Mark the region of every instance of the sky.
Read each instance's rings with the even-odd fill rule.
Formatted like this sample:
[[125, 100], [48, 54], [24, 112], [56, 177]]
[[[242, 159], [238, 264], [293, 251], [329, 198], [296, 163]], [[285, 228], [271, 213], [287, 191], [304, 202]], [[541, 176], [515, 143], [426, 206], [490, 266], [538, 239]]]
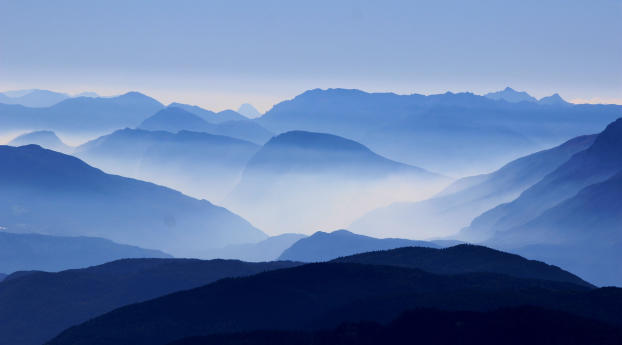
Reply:
[[558, 92], [566, 99], [577, 102], [622, 103], [622, 0], [528, 0], [466, 1], [462, 0], [404, 1], [322, 1], [218, 1], [156, 0], [62, 1], [0, 0], [0, 90], [40, 88], [72, 93], [94, 91], [102, 95], [112, 95], [134, 90], [145, 93], [165, 103], [176, 101], [198, 105], [214, 110], [234, 108], [247, 101], [263, 111], [308, 89], [338, 87], [409, 94], [470, 91], [479, 94], [510, 87], [541, 97]]

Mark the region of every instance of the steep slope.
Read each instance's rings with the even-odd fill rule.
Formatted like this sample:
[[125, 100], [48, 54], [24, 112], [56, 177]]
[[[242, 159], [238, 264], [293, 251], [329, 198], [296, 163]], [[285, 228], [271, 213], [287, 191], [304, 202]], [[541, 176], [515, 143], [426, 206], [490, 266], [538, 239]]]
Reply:
[[29, 133], [23, 134], [15, 138], [8, 143], [8, 145], [15, 146], [22, 146], [24, 145], [35, 144], [45, 148], [64, 153], [69, 153], [74, 149], [63, 142], [58, 137], [54, 132], [50, 131], [35, 131]]
[[502, 232], [530, 221], [549, 208], [573, 196], [584, 187], [606, 180], [622, 169], [622, 160], [618, 159], [622, 156], [622, 118], [608, 125], [606, 129], [600, 133], [589, 148], [574, 155], [565, 163], [560, 166], [537, 183], [523, 192], [517, 199], [509, 203], [500, 205], [486, 212], [474, 219], [470, 226], [462, 231], [460, 235], [462, 239], [479, 241], [484, 240], [497, 232]]
[[31, 108], [15, 105], [0, 104], [0, 120], [3, 130], [50, 130], [75, 133], [101, 133], [126, 127], [133, 127], [162, 108], [164, 106], [154, 99], [137, 92], [130, 92], [120, 96], [103, 98], [81, 97], [66, 99], [52, 106], [43, 108]]
[[57, 273], [31, 272], [27, 274], [14, 274], [0, 285], [0, 343], [18, 345], [40, 344], [54, 336], [64, 329], [124, 305], [143, 301], [178, 291], [194, 288], [227, 277], [236, 277], [250, 275], [270, 270], [294, 266], [294, 263], [279, 262], [267, 263], [246, 263], [238, 261], [213, 260], [207, 261], [184, 259], [132, 259], [117, 261], [98, 266], [75, 270], [70, 270]]
[[428, 247], [435, 248], [439, 246], [431, 242], [417, 241], [395, 238], [388, 238], [382, 239], [359, 235], [353, 233], [346, 230], [338, 230], [330, 233], [322, 232], [317, 232], [311, 236], [301, 239], [282, 252], [278, 260], [287, 260], [303, 262], [315, 262], [328, 261], [336, 258], [365, 252], [390, 249], [401, 247], [413, 246]]
[[495, 344], [518, 345], [528, 344], [551, 345], [584, 344], [607, 344], [616, 345], [622, 342], [622, 330], [618, 327], [591, 319], [576, 316], [571, 314], [534, 307], [517, 307], [485, 312], [455, 311], [443, 311], [427, 309], [419, 309], [406, 312], [387, 325], [367, 322], [343, 324], [334, 329], [311, 332], [296, 331], [260, 331], [185, 338], [169, 345], [261, 345], [289, 344], [310, 345], [329, 345], [342, 344], [347, 341], [347, 345], [367, 345], [371, 344], [400, 345], [412, 344], [414, 339], [421, 344], [447, 345], [464, 344], [491, 345]]
[[513, 248], [517, 252], [540, 258], [572, 270], [589, 280], [599, 285], [611, 285], [622, 286], [622, 215], [622, 170], [604, 182], [591, 185], [581, 190], [574, 196], [547, 210], [534, 219], [522, 225], [497, 234], [488, 243], [504, 248]]
[[212, 258], [233, 259], [237, 259], [249, 262], [255, 262], [272, 261], [277, 260], [284, 251], [297, 241], [307, 237], [306, 235], [290, 233], [272, 236], [262, 241], [255, 243], [232, 245], [222, 248], [211, 250], [205, 256]]
[[524, 191], [565, 162], [573, 155], [588, 148], [594, 142], [596, 135], [578, 137], [554, 148], [534, 153], [511, 162], [492, 173], [464, 178], [455, 182], [439, 194], [430, 199], [413, 203], [397, 203], [384, 208], [374, 210], [354, 222], [349, 228], [358, 233], [371, 233], [380, 228], [391, 228], [394, 233], [398, 233], [405, 237], [412, 237], [420, 239], [454, 235], [461, 229], [469, 225], [473, 219], [482, 213], [502, 203], [512, 201]]
[[529, 305], [561, 310], [618, 324], [622, 322], [619, 311], [622, 306], [622, 290], [613, 288], [594, 290], [571, 284], [514, 278], [502, 275], [483, 273], [460, 275], [435, 275], [418, 270], [399, 267], [338, 263], [320, 263], [273, 271], [239, 279], [225, 279], [203, 287], [173, 294], [149, 301], [120, 308], [65, 331], [52, 341], [51, 345], [70, 344], [74, 345], [133, 344], [163, 344], [186, 337], [219, 333], [252, 331], [264, 329], [283, 330], [318, 329], [332, 328], [343, 322], [372, 321], [387, 322], [406, 310], [423, 307], [451, 310], [465, 310], [484, 311], [503, 307]]
[[[214, 116], [219, 118], [219, 120], [206, 120], [199, 115], [192, 112], [197, 110], [186, 111], [187, 107], [183, 109], [176, 106], [169, 106], [142, 122], [139, 126], [140, 129], [154, 130], [174, 132], [185, 130], [199, 132], [204, 132], [216, 135], [224, 135], [261, 144], [265, 143], [273, 134], [261, 126], [246, 119], [240, 120], [231, 120], [237, 117], [230, 115], [225, 111], [223, 115], [215, 114]], [[242, 116], [236, 113], [238, 116]]]
[[161, 184], [181, 191], [188, 195], [217, 202], [225, 197], [236, 184], [247, 162], [253, 154], [259, 150], [258, 146], [249, 142], [224, 136], [185, 131], [175, 133], [134, 129], [124, 129], [96, 139], [82, 145], [76, 149], [75, 155], [89, 163], [108, 172]]
[[591, 285], [575, 275], [554, 266], [534, 260], [529, 260], [517, 255], [507, 253], [482, 246], [470, 245], [459, 245], [441, 249], [421, 247], [408, 247], [364, 253], [336, 259], [333, 262], [339, 262], [382, 265], [414, 268], [437, 274], [463, 274], [477, 272], [497, 273], [520, 278], [547, 280], [570, 283], [589, 287]]
[[622, 106], [584, 105], [554, 106], [528, 102], [513, 103], [497, 101], [468, 93], [432, 95], [400, 95], [385, 93], [368, 93], [357, 90], [332, 89], [324, 90], [309, 90], [291, 100], [279, 103], [256, 121], [268, 129], [276, 133], [294, 130], [302, 130], [335, 134], [358, 141], [385, 157], [454, 176], [461, 176], [477, 174], [494, 169], [511, 160], [538, 150], [554, 146], [576, 136], [600, 131], [609, 123], [622, 115]]
[[[6, 93], [0, 93], [0, 103], [9, 104], [17, 104], [29, 107], [48, 107], [58, 103], [70, 97], [68, 94], [55, 92], [47, 90], [34, 89], [32, 90], [23, 90]], [[14, 96], [10, 95], [14, 93], [16, 94]]]
[[99, 238], [50, 236], [37, 234], [16, 234], [2, 231], [0, 235], [0, 271], [9, 273], [17, 271], [30, 270], [58, 271], [73, 268], [82, 268], [124, 258], [164, 258], [170, 256], [160, 251], [144, 249], [138, 247], [118, 244], [111, 241]]
[[357, 142], [333, 135], [300, 131], [293, 131], [278, 135], [270, 140], [249, 160], [239, 183], [224, 203], [228, 207], [243, 214], [258, 226], [278, 232], [295, 232], [309, 233], [318, 228], [341, 228], [373, 208], [406, 198], [410, 199], [429, 195], [444, 186], [447, 179], [419, 168], [396, 162], [378, 155]]
[[265, 235], [243, 219], [223, 208], [215, 206], [208, 201], [193, 199], [173, 190], [137, 180], [106, 174], [73, 157], [31, 145], [19, 147], [0, 146], [0, 161], [4, 163], [0, 173], [0, 213], [1, 225], [12, 232], [34, 232], [53, 235], [86, 236], [103, 237], [122, 243], [160, 249], [174, 255], [191, 255], [206, 249], [236, 243], [254, 242], [264, 239]]

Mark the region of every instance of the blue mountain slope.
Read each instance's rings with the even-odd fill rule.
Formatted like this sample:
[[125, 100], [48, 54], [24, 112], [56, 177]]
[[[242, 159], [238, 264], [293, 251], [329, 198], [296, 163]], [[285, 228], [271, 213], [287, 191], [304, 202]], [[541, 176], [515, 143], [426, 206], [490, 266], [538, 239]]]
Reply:
[[401, 198], [428, 195], [448, 182], [446, 178], [420, 168], [393, 161], [383, 157], [354, 141], [328, 134], [299, 131], [292, 131], [275, 136], [259, 150], [249, 161], [238, 184], [224, 203], [230, 208], [243, 214], [258, 226], [272, 229], [279, 232], [294, 232], [309, 233], [319, 228], [341, 228], [371, 209], [383, 204], [397, 201]]
[[622, 115], [622, 106], [586, 105], [554, 106], [528, 102], [515, 103], [501, 102], [468, 93], [424, 96], [420, 95], [400, 95], [385, 93], [367, 93], [357, 90], [332, 89], [324, 90], [317, 89], [308, 91], [290, 100], [279, 103], [256, 121], [275, 133], [293, 130], [303, 130], [335, 134], [355, 140], [369, 147], [375, 152], [392, 159], [453, 175], [465, 175], [493, 169], [511, 160], [538, 150], [553, 146], [577, 136], [600, 131], [609, 123]]
[[38, 145], [43, 147], [49, 149], [60, 152], [66, 153], [70, 153], [73, 149], [73, 148], [65, 144], [54, 132], [50, 131], [35, 131], [29, 133], [23, 134], [15, 138], [8, 143], [8, 145], [15, 146], [20, 146], [32, 144]]
[[389, 228], [403, 236], [418, 238], [430, 238], [452, 235], [470, 224], [472, 220], [483, 212], [502, 203], [512, 201], [523, 191], [539, 181], [546, 175], [564, 163], [573, 155], [588, 148], [595, 141], [596, 135], [575, 138], [557, 147], [539, 152], [520, 158], [505, 165], [493, 173], [465, 178], [457, 181], [433, 198], [418, 202], [410, 203], [398, 203], [372, 211], [356, 221], [349, 228], [358, 233], [371, 233], [380, 228]]
[[0, 271], [9, 273], [17, 271], [31, 270], [58, 271], [74, 268], [81, 268], [100, 264], [124, 258], [163, 258], [171, 256], [157, 250], [150, 250], [128, 245], [121, 245], [105, 239], [88, 237], [72, 237], [52, 236], [36, 234], [19, 234], [4, 232], [0, 232]]
[[359, 235], [345, 230], [339, 230], [329, 233], [319, 231], [306, 238], [300, 239], [287, 249], [280, 255], [279, 260], [286, 260], [302, 262], [319, 262], [332, 260], [337, 258], [365, 252], [384, 250], [412, 246], [437, 248], [438, 246], [431, 242], [417, 241], [395, 238], [390, 238], [382, 239]]
[[43, 108], [28, 108], [23, 106], [0, 104], [0, 122], [4, 130], [32, 130], [41, 129], [59, 131], [84, 132], [103, 132], [136, 125], [159, 110], [164, 106], [154, 99], [137, 92], [131, 92], [120, 96], [105, 98], [79, 97], [66, 99], [52, 106]]
[[229, 244], [262, 241], [266, 236], [243, 219], [223, 208], [215, 206], [207, 201], [190, 198], [176, 191], [149, 183], [103, 173], [76, 158], [31, 145], [19, 147], [0, 146], [0, 161], [4, 163], [0, 173], [0, 186], [4, 192], [0, 196], [0, 218], [4, 227], [13, 232], [35, 232], [54, 235], [73, 235], [103, 237], [122, 243], [160, 249], [174, 255], [191, 255], [211, 247], [221, 247]]
[[500, 205], [486, 212], [474, 219], [470, 226], [461, 232], [462, 239], [483, 240], [497, 232], [502, 232], [530, 221], [546, 210], [575, 195], [578, 191], [592, 184], [606, 180], [622, 169], [622, 119], [619, 119], [608, 125], [606, 129], [598, 135], [594, 142], [589, 148], [574, 155], [567, 161], [530, 188], [526, 190], [515, 200], [509, 203]]
[[198, 115], [181, 108], [169, 106], [142, 122], [139, 127], [140, 129], [155, 130], [174, 132], [185, 130], [199, 132], [204, 132], [216, 135], [223, 135], [253, 142], [259, 144], [265, 143], [273, 134], [261, 126], [246, 119], [242, 120], [230, 120], [236, 116], [222, 115], [228, 120], [213, 122], [209, 122]]
[[11, 92], [0, 93], [0, 103], [9, 104], [17, 104], [29, 107], [49, 107], [71, 97], [68, 94], [55, 92], [47, 90], [34, 89], [32, 90], [23, 90]]
[[168, 186], [195, 197], [216, 201], [223, 199], [237, 182], [241, 173], [250, 158], [260, 147], [248, 141], [204, 133], [185, 131], [174, 133], [162, 131], [151, 131], [136, 129], [124, 129], [96, 139], [78, 147], [75, 154], [89, 163], [108, 172], [149, 181]]

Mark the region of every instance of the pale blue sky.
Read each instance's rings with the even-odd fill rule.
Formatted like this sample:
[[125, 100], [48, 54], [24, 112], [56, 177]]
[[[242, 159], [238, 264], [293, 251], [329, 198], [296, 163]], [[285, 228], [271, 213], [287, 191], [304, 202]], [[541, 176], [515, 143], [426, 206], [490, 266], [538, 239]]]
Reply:
[[68, 92], [95, 91], [105, 95], [137, 90], [154, 96], [164, 102], [179, 101], [201, 105], [215, 110], [236, 107], [247, 100], [263, 111], [275, 103], [311, 88], [345, 87], [376, 91], [431, 93], [468, 90], [480, 93], [501, 89], [508, 85], [540, 97], [557, 92], [569, 100], [622, 101], [622, 0], [424, 1], [116, 1], [54, 1], [0, 0], [0, 90], [27, 88], [45, 88]]

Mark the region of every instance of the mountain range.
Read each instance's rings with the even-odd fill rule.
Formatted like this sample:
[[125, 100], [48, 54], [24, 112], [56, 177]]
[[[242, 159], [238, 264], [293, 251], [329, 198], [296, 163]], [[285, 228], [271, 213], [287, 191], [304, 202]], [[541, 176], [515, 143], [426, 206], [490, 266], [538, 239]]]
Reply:
[[0, 271], [8, 273], [33, 270], [55, 271], [92, 266], [123, 258], [165, 258], [170, 256], [158, 250], [150, 250], [128, 245], [122, 245], [100, 238], [51, 236], [38, 234], [17, 234], [0, 231]]
[[152, 98], [137, 92], [130, 92], [120, 96], [101, 98], [83, 97], [69, 98], [48, 107], [36, 108], [31, 108], [20, 105], [0, 104], [0, 121], [3, 131], [15, 131], [50, 130], [58, 132], [91, 134], [96, 133], [101, 134], [124, 127], [135, 127], [142, 121], [164, 107], [161, 103]]
[[173, 255], [190, 255], [230, 244], [254, 242], [267, 238], [265, 234], [240, 217], [205, 200], [197, 200], [170, 189], [149, 183], [105, 173], [88, 165], [79, 159], [32, 145], [18, 147], [0, 146], [0, 159], [4, 166], [0, 171], [0, 186], [4, 192], [0, 196], [0, 219], [4, 228], [16, 233], [33, 232], [50, 235], [103, 237], [120, 243], [164, 250]]
[[248, 263], [231, 260], [214, 260], [206, 261], [190, 259], [126, 259], [88, 268], [71, 270], [56, 273], [38, 272], [19, 272], [9, 276], [0, 286], [0, 344], [29, 345], [41, 344], [53, 337], [64, 329], [124, 305], [144, 301], [174, 292], [198, 287], [226, 277], [237, 277], [250, 275], [270, 270], [291, 267], [298, 264], [288, 262]]
[[285, 250], [289, 248], [295, 243], [307, 237], [307, 235], [291, 233], [287, 233], [269, 237], [261, 242], [234, 245], [230, 245], [222, 248], [209, 250], [205, 257], [212, 258], [237, 259], [249, 262], [261, 262], [277, 260]]
[[419, 168], [393, 161], [376, 154], [366, 147], [354, 141], [334, 135], [301, 131], [292, 131], [273, 137], [250, 158], [244, 170], [240, 181], [224, 203], [229, 208], [244, 215], [252, 222], [260, 227], [283, 233], [295, 229], [306, 234], [320, 228], [341, 228], [367, 211], [386, 203], [400, 199], [427, 195], [447, 182], [446, 178]]
[[[405, 203], [398, 203], [372, 211], [355, 221], [349, 228], [359, 233], [373, 233], [379, 228], [387, 228], [390, 235], [417, 238], [429, 238], [453, 235], [470, 224], [473, 219], [482, 213], [500, 204], [514, 200], [526, 189], [530, 187], [565, 162], [576, 153], [585, 150], [594, 142], [596, 135], [588, 135], [572, 139], [556, 147], [531, 154], [512, 161], [492, 173], [463, 178], [456, 181], [432, 198], [417, 202]], [[470, 236], [469, 241], [478, 240]]]
[[47, 90], [33, 89], [31, 90], [19, 90], [0, 93], [0, 103], [7, 104], [17, 104], [29, 107], [48, 107], [71, 97], [68, 94], [55, 92]]
[[355, 234], [346, 230], [338, 230], [330, 233], [319, 231], [308, 237], [300, 239], [294, 243], [279, 256], [279, 260], [286, 260], [302, 262], [319, 262], [332, 260], [337, 258], [365, 252], [383, 250], [410, 246], [429, 247], [436, 248], [440, 246], [432, 242], [418, 241], [395, 238], [387, 238], [381, 239], [365, 236]]
[[[619, 326], [622, 322], [619, 311], [622, 306], [622, 290], [615, 288], [594, 289], [588, 286], [548, 280], [518, 278], [503, 274], [482, 272], [462, 274], [437, 274], [411, 268], [371, 264], [329, 262], [305, 265], [262, 273], [248, 277], [222, 280], [199, 288], [175, 293], [148, 301], [120, 308], [68, 329], [48, 343], [56, 344], [164, 344], [192, 336], [204, 336], [213, 334], [262, 330], [287, 330], [291, 331], [329, 329], [345, 322], [373, 321], [383, 323], [394, 319], [402, 312], [418, 308], [435, 308], [446, 310], [488, 311], [503, 307], [530, 305], [541, 308], [557, 310]], [[559, 269], [549, 268], [553, 272], [560, 273]]]
[[217, 201], [224, 199], [237, 183], [247, 162], [260, 147], [250, 142], [229, 137], [182, 130], [176, 133], [161, 131], [151, 131], [139, 129], [123, 129], [90, 141], [76, 148], [74, 155], [99, 168], [108, 172], [161, 184], [181, 191], [194, 197]]
[[368, 93], [358, 90], [334, 89], [323, 90], [315, 89], [303, 93], [292, 99], [277, 104], [256, 121], [268, 129], [276, 133], [294, 130], [302, 130], [334, 134], [356, 140], [376, 152], [388, 158], [454, 176], [470, 175], [492, 170], [511, 160], [538, 150], [554, 146], [577, 136], [601, 131], [607, 124], [620, 116], [622, 107], [614, 105], [590, 105], [554, 104], [556, 102], [522, 102], [518, 103], [502, 102], [468, 93], [429, 95], [400, 95], [389, 93]]
[[202, 112], [207, 112], [213, 114], [209, 116], [191, 107], [187, 106], [181, 108], [177, 105], [166, 108], [146, 119], [137, 127], [141, 129], [167, 131], [175, 133], [183, 130], [208, 133], [218, 135], [222, 135], [253, 142], [260, 145], [265, 143], [273, 134], [258, 124], [249, 120], [241, 115], [231, 111], [225, 111], [224, 115], [220, 113], [216, 114], [200, 108]]

